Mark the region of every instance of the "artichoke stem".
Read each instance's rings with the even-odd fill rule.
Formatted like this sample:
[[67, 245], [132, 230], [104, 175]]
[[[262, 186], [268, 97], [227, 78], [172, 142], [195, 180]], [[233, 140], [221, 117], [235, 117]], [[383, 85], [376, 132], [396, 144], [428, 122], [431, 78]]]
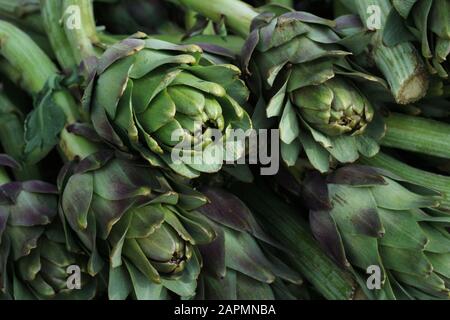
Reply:
[[41, 13], [48, 36], [51, 45], [59, 63], [64, 69], [69, 70], [74, 68], [77, 64], [69, 43], [61, 24], [62, 10], [62, 1], [45, 0], [41, 0]]
[[23, 163], [24, 147], [25, 143], [24, 138], [24, 125], [20, 110], [2, 93], [0, 93], [0, 141], [4, 152], [5, 152], [16, 160], [21, 162], [22, 168], [14, 171], [14, 175], [17, 180], [39, 180], [41, 177], [38, 167], [34, 165]]
[[450, 125], [438, 121], [415, 116], [411, 116], [393, 113], [384, 120], [386, 120], [387, 129], [385, 137], [381, 140], [381, 145], [399, 149], [443, 158], [450, 159]]
[[[423, 62], [417, 51], [410, 42], [405, 42], [392, 47], [385, 46], [382, 40], [383, 27], [392, 8], [389, 0], [360, 0], [354, 1], [342, 0], [353, 11], [357, 11], [363, 22], [367, 24], [374, 18], [373, 15], [379, 13], [379, 20], [381, 28], [375, 32], [371, 45], [371, 54], [374, 61], [389, 83], [392, 93], [398, 104], [408, 104], [423, 98], [426, 94], [429, 84], [429, 79]], [[375, 6], [380, 10], [377, 12], [372, 12], [368, 9]], [[375, 28], [367, 25], [368, 30]]]
[[212, 1], [198, 0], [176, 0], [174, 1], [189, 9], [197, 12], [215, 22], [219, 22], [224, 16], [226, 25], [239, 35], [245, 38], [249, 35], [252, 21], [259, 13], [249, 5], [239, 0], [216, 0]]
[[45, 34], [45, 28], [44, 28], [41, 15], [39, 13], [39, 6], [35, 3], [30, 1], [26, 2], [27, 1], [0, 0], [0, 17], [3, 19], [14, 22], [17, 25], [28, 30], [42, 34]]
[[[63, 20], [65, 33], [72, 49], [72, 52], [78, 64], [79, 64], [85, 59], [92, 56], [97, 56], [97, 53], [94, 47], [95, 44], [100, 42], [97, 36], [92, 0], [64, 0], [62, 9], [63, 15]], [[79, 22], [75, 19], [77, 14], [79, 14]]]
[[[17, 71], [20, 76], [19, 80], [21, 85], [30, 95], [34, 97], [44, 89], [47, 81], [58, 74], [58, 69], [44, 52], [33, 41], [28, 35], [13, 25], [5, 21], [0, 21], [0, 54], [7, 60], [10, 65], [10, 71]], [[98, 149], [96, 145], [90, 142], [84, 138], [70, 133], [65, 129], [61, 134], [61, 146], [66, 147], [61, 149], [64, 152], [67, 159], [72, 159], [76, 156], [82, 158], [94, 152]], [[63, 111], [65, 115], [67, 126], [81, 119], [77, 104], [68, 91], [64, 90], [59, 90], [54, 93], [54, 99], [56, 103]]]
[[336, 300], [344, 300], [353, 299], [357, 290], [357, 286], [348, 274], [341, 269], [329, 258], [314, 239], [310, 232], [308, 227], [298, 212], [275, 197], [271, 195], [271, 191], [262, 188], [256, 192], [248, 192], [248, 188], [244, 185], [238, 185], [233, 188], [234, 192], [252, 208], [263, 225], [269, 226], [266, 231], [277, 241], [282, 245], [288, 249], [291, 254], [288, 258], [289, 262], [327, 299]]

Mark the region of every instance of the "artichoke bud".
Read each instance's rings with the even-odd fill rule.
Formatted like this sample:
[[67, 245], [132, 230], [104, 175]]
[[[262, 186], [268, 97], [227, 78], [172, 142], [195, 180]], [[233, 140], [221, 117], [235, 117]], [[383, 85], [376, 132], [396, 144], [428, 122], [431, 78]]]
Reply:
[[[202, 137], [198, 132], [202, 133], [210, 129], [217, 129], [223, 133], [228, 125], [248, 129], [252, 127], [250, 118], [242, 106], [248, 98], [248, 90], [243, 82], [239, 79], [240, 70], [225, 64], [216, 64], [205, 56], [200, 47], [178, 45], [154, 39], [128, 39], [107, 49], [101, 58], [99, 63], [106, 68], [103, 72], [98, 72], [91, 82], [92, 94], [85, 97], [87, 108], [91, 108], [94, 127], [100, 136], [125, 151], [133, 151], [140, 154], [148, 154], [147, 159], [154, 164], [156, 158], [161, 166], [166, 166], [188, 178], [198, 177], [202, 172], [215, 172], [221, 169], [223, 161], [219, 154], [213, 159], [214, 163], [199, 163], [188, 157], [182, 157], [181, 164], [174, 165], [172, 151], [177, 152], [181, 144], [187, 150], [199, 145]], [[123, 52], [120, 45], [132, 43], [140, 50]], [[142, 152], [143, 147], [151, 152]]]
[[164, 223], [152, 233], [145, 238], [137, 239], [139, 246], [151, 263], [160, 274], [168, 276], [176, 275], [184, 271], [187, 262], [192, 256], [192, 251], [191, 244], [183, 239], [169, 224]]
[[309, 86], [295, 90], [293, 93], [294, 104], [298, 107], [304, 120], [308, 122], [311, 126], [329, 136], [339, 136], [344, 134], [353, 135], [362, 134], [372, 119], [374, 114], [374, 110], [369, 101], [357, 89], [354, 85], [341, 78], [336, 77], [316, 86]]

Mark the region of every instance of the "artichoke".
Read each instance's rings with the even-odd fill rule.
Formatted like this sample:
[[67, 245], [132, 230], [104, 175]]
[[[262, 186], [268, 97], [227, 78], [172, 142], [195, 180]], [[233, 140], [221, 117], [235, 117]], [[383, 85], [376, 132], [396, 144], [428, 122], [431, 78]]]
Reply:
[[210, 203], [200, 208], [199, 212], [212, 221], [218, 237], [211, 243], [199, 247], [203, 257], [205, 265], [199, 288], [198, 298], [218, 300], [255, 299], [259, 300], [288, 299], [297, 299], [290, 287], [298, 287], [302, 282], [300, 276], [283, 263], [280, 259], [274, 256], [268, 249], [283, 251], [271, 238], [264, 233], [251, 212], [236, 196], [222, 189], [213, 187], [207, 187], [200, 190], [209, 198]]
[[[421, 46], [421, 51], [430, 72], [444, 78], [448, 78], [449, 67], [445, 63], [450, 53], [450, 0], [415, 0], [411, 1], [391, 0], [393, 8], [387, 19], [385, 31], [383, 35], [384, 42], [389, 46], [393, 46], [406, 41], [418, 41]], [[398, 27], [403, 25], [403, 29]], [[396, 33], [391, 31], [396, 29]]]
[[[72, 290], [66, 287], [68, 275], [65, 267], [74, 264], [81, 265], [80, 260], [74, 259], [75, 256], [66, 249], [64, 235], [61, 230], [57, 238], [57, 229], [48, 227], [55, 219], [58, 210], [57, 189], [52, 185], [39, 181], [9, 182], [6, 171], [2, 170], [2, 178], [0, 206], [0, 292], [4, 297], [18, 299], [60, 299], [64, 298], [77, 299], [85, 299], [92, 298], [96, 291], [96, 285], [92, 282], [79, 290]], [[2, 165], [17, 167], [16, 163], [10, 158], [3, 155], [0, 160]], [[87, 280], [83, 275], [82, 279]]]
[[[380, 299], [450, 299], [450, 293], [450, 235], [447, 229], [450, 219], [449, 213], [439, 209], [441, 197], [434, 191], [420, 185], [413, 184], [381, 169], [357, 165], [349, 165], [335, 171], [325, 178], [317, 172], [311, 172], [305, 177], [303, 194], [310, 208], [310, 226], [316, 238], [327, 252], [343, 267], [351, 268], [359, 279], [368, 296]], [[373, 291], [369, 290], [361, 272], [365, 273], [373, 266], [379, 267], [381, 288]]]
[[369, 157], [375, 155], [379, 151], [378, 141], [385, 131], [382, 122], [375, 118], [374, 107], [348, 75], [365, 80], [375, 80], [376, 78], [352, 69], [345, 58], [349, 53], [341, 49], [337, 43], [341, 40], [331, 29], [333, 22], [302, 12], [290, 12], [278, 16], [271, 14], [263, 14], [254, 20], [253, 29], [245, 47], [243, 57], [245, 68], [251, 60], [250, 70], [266, 80], [262, 85], [270, 100], [265, 111], [267, 118], [279, 117], [279, 123], [282, 157], [288, 165], [295, 165], [302, 146], [315, 168], [323, 172], [328, 171], [331, 158], [343, 163], [354, 162], [362, 154]]
[[[89, 300], [95, 298], [97, 295], [98, 286], [97, 279], [87, 273], [87, 256], [79, 249], [76, 251], [68, 251], [64, 231], [58, 220], [56, 221], [46, 229], [44, 234], [40, 237], [36, 247], [31, 253], [21, 258], [15, 263], [17, 269], [14, 279], [14, 298], [17, 300], [38, 299], [75, 300]], [[80, 274], [75, 276], [80, 278], [80, 283], [71, 283], [70, 275], [72, 274], [71, 268], [80, 268]], [[72, 287], [74, 284], [79, 286]]]
[[137, 35], [124, 40], [108, 48], [100, 58], [90, 79], [84, 98], [84, 106], [90, 110], [94, 127], [100, 136], [120, 149], [136, 151], [153, 165], [160, 166], [168, 166], [180, 175], [190, 178], [198, 177], [202, 172], [218, 172], [225, 160], [236, 160], [244, 155], [242, 142], [229, 138], [232, 129], [241, 129], [245, 131], [252, 127], [250, 119], [243, 106], [248, 97], [248, 91], [243, 81], [239, 79], [240, 70], [231, 64], [218, 64], [197, 45], [178, 45]]
[[60, 173], [59, 184], [62, 191], [61, 210], [69, 226], [74, 230], [84, 247], [90, 254], [88, 269], [90, 273], [96, 274], [102, 267], [100, 255], [109, 255], [110, 264], [109, 279], [109, 299], [124, 299], [131, 295], [138, 299], [163, 299], [169, 297], [168, 290], [184, 298], [194, 296], [202, 261], [196, 245], [209, 243], [216, 235], [209, 221], [193, 210], [207, 201], [203, 197], [174, 181], [183, 193], [174, 192], [168, 182], [161, 173], [147, 165], [134, 161], [109, 151], [100, 151], [86, 158], [77, 164], [69, 165]]
[[[36, 248], [38, 240], [45, 231], [45, 226], [51, 223], [57, 212], [57, 199], [55, 195], [56, 189], [52, 186], [38, 181], [16, 182], [11, 182], [5, 169], [3, 167], [0, 171], [1, 182], [0, 215], [0, 291], [2, 295], [9, 296], [13, 296], [13, 289], [11, 283], [11, 275], [7, 274], [7, 265], [9, 261], [16, 261], [31, 254], [32, 249]], [[7, 155], [0, 155], [0, 165], [18, 169], [20, 165]]]

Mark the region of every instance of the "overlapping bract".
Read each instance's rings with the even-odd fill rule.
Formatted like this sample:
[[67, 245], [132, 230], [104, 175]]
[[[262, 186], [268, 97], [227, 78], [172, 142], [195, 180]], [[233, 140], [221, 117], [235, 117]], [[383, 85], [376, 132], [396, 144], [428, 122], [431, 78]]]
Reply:
[[[21, 300], [35, 299], [46, 300], [52, 299], [61, 300], [90, 300], [95, 298], [98, 294], [99, 286], [98, 279], [94, 277], [87, 272], [87, 257], [80, 248], [72, 248], [75, 250], [68, 250], [66, 243], [66, 237], [62, 226], [57, 219], [47, 228], [45, 232], [39, 239], [35, 248], [27, 255], [14, 262], [16, 266], [16, 270], [13, 282], [14, 284], [14, 299]], [[74, 272], [76, 272], [73, 284], [70, 277]]]
[[[96, 130], [103, 138], [120, 148], [137, 151], [153, 165], [167, 165], [176, 172], [186, 177], [193, 178], [199, 176], [201, 172], [216, 172], [221, 168], [225, 158], [238, 158], [243, 155], [242, 151], [224, 152], [224, 142], [230, 128], [247, 130], [252, 127], [250, 119], [243, 107], [249, 93], [243, 81], [239, 79], [240, 70], [232, 64], [216, 64], [204, 54], [198, 45], [177, 45], [154, 39], [138, 36], [127, 39], [108, 48], [98, 62], [84, 97], [85, 103], [92, 112], [92, 119]], [[219, 132], [223, 137], [216, 137]]]
[[60, 184], [62, 191], [61, 209], [65, 218], [91, 256], [89, 264], [89, 272], [95, 274], [102, 269], [102, 255], [108, 255], [110, 260], [109, 285], [109, 298], [114, 299], [124, 299], [131, 295], [138, 299], [160, 299], [168, 296], [168, 290], [184, 297], [194, 296], [202, 261], [196, 245], [208, 243], [214, 239], [215, 233], [209, 221], [193, 210], [205, 203], [204, 197], [186, 187], [182, 187], [182, 193], [175, 192], [161, 173], [144, 164], [115, 156], [112, 151], [103, 151], [88, 157], [60, 176]]
[[384, 126], [376, 116], [374, 108], [351, 78], [367, 81], [380, 81], [374, 77], [354, 69], [346, 59], [350, 53], [343, 50], [339, 44], [340, 38], [332, 29], [333, 21], [323, 19], [305, 12], [288, 12], [278, 16], [270, 13], [261, 14], [253, 22], [252, 31], [243, 52], [243, 65], [262, 81], [258, 90], [263, 92], [269, 102], [266, 106], [260, 101], [259, 106], [266, 109], [255, 112], [263, 117], [278, 117], [283, 158], [288, 165], [294, 165], [302, 148], [314, 166], [322, 172], [328, 172], [332, 159], [342, 163], [354, 162], [360, 155], [373, 156], [379, 151], [378, 141], [384, 133]]
[[389, 45], [394, 45], [406, 41], [414, 40], [419, 41], [421, 47], [421, 51], [430, 72], [444, 78], [448, 78], [449, 69], [448, 64], [445, 63], [450, 53], [450, 0], [415, 0], [409, 1], [395, 0], [391, 0], [393, 8], [386, 23], [386, 27], [383, 38], [384, 42]]
[[335, 260], [342, 265], [348, 267], [353, 266], [356, 271], [360, 270], [364, 273], [371, 267], [380, 267], [382, 290], [368, 291], [369, 298], [372, 294], [379, 299], [448, 299], [450, 295], [449, 269], [450, 261], [450, 236], [445, 228], [449, 226], [450, 218], [447, 212], [439, 211], [440, 196], [435, 192], [427, 188], [411, 184], [383, 170], [362, 166], [350, 165], [337, 170], [325, 178], [316, 173], [311, 173], [304, 182], [304, 194], [310, 209], [310, 224], [315, 237]]
[[[0, 294], [3, 298], [20, 300], [29, 299], [86, 299], [93, 298], [97, 289], [96, 282], [87, 276], [83, 284], [90, 283], [80, 290], [71, 291], [67, 286], [67, 267], [73, 265], [84, 266], [82, 256], [71, 252], [66, 248], [63, 231], [56, 221], [58, 209], [57, 189], [52, 185], [39, 181], [27, 181], [23, 182], [5, 182], [0, 187]], [[0, 161], [2, 165], [17, 167], [13, 159], [2, 155]]]
[[269, 248], [283, 251], [260, 227], [251, 212], [239, 198], [222, 189], [211, 187], [206, 187], [201, 190], [209, 199], [210, 203], [200, 208], [200, 212], [214, 223], [214, 228], [218, 236], [211, 244], [200, 246], [205, 265], [198, 292], [198, 298], [220, 300], [265, 299], [295, 299], [294, 291], [290, 291], [289, 287], [299, 285], [302, 281], [299, 275], [268, 251]]

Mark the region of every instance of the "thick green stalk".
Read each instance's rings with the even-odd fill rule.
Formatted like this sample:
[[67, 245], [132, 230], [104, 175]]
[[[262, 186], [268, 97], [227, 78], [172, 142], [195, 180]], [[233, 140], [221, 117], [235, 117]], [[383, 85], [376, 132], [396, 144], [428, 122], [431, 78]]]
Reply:
[[24, 142], [24, 121], [20, 111], [4, 94], [0, 92], [0, 141], [3, 148], [3, 151], [21, 163], [22, 168], [13, 172], [17, 180], [25, 180], [40, 179], [40, 174], [37, 166], [28, 164], [23, 162], [25, 140]]
[[14, 16], [21, 17], [31, 13], [35, 13], [39, 11], [39, 7], [34, 1], [30, 1], [26, 2], [27, 1], [9, 0], [0, 0], [0, 11], [3, 12], [7, 13]]
[[47, 33], [49, 39], [58, 61], [63, 68], [69, 70], [74, 68], [77, 64], [66, 36], [62, 24], [62, 1], [46, 0], [41, 0], [41, 13]]
[[47, 0], [41, 0], [41, 10], [46, 29], [53, 48], [57, 55], [58, 60], [63, 67], [67, 69], [75, 69], [86, 57], [98, 55], [93, 45], [99, 41], [96, 34], [96, 28], [91, 0], [63, 0], [59, 1]]
[[0, 0], [0, 17], [7, 20], [11, 21], [15, 24], [21, 27], [26, 28], [35, 32], [41, 33], [45, 33], [41, 17], [39, 14], [39, 6], [33, 1], [4, 0]]
[[442, 202], [441, 206], [450, 209], [450, 177], [436, 174], [415, 168], [404, 163], [392, 157], [382, 153], [380, 153], [372, 158], [361, 158], [360, 163], [385, 169], [413, 183], [424, 186], [442, 193], [444, 199]]
[[[12, 70], [17, 70], [21, 76], [20, 80], [22, 86], [30, 95], [35, 96], [45, 87], [47, 81], [58, 74], [58, 69], [39, 47], [35, 44], [29, 36], [8, 22], [0, 21], [0, 42], [3, 44], [0, 48], [0, 53], [8, 62], [11, 66]], [[74, 155], [83, 158], [96, 150], [96, 146], [88, 142], [82, 137], [73, 135], [65, 129], [61, 132], [61, 147], [63, 151], [69, 159], [73, 159]], [[54, 93], [54, 99], [56, 103], [63, 111], [68, 125], [72, 124], [81, 118], [77, 105], [70, 93], [65, 90], [61, 90]], [[65, 142], [70, 140], [70, 144]], [[81, 148], [77, 147], [84, 146]]]
[[[368, 29], [381, 28], [376, 30], [372, 40], [371, 51], [372, 56], [376, 64], [384, 75], [389, 84], [394, 97], [399, 104], [407, 104], [418, 100], [425, 96], [429, 85], [429, 77], [427, 73], [422, 59], [412, 43], [406, 42], [390, 47], [384, 45], [382, 38], [383, 31], [386, 20], [392, 9], [391, 4], [389, 0], [341, 0], [349, 9], [359, 14], [363, 22]], [[372, 26], [368, 23], [379, 21], [381, 26]], [[372, 11], [371, 8], [377, 8]]]
[[198, 0], [174, 0], [179, 4], [186, 7], [191, 10], [195, 11], [212, 20], [218, 23], [225, 16], [225, 23], [235, 32], [239, 35], [245, 37], [249, 35], [252, 20], [259, 14], [255, 9], [243, 2], [238, 0], [216, 0], [212, 1]]
[[237, 195], [252, 208], [257, 217], [262, 223], [262, 225], [267, 226], [266, 231], [283, 246], [289, 249], [291, 254], [288, 260], [325, 298], [333, 300], [346, 300], [354, 298], [357, 287], [350, 275], [346, 273], [335, 264], [324, 252], [313, 238], [306, 223], [304, 222], [297, 211], [272, 195], [270, 190], [266, 189], [249, 190], [247, 185], [239, 185], [232, 189]]
[[450, 125], [442, 122], [415, 116], [411, 116], [393, 113], [385, 119], [387, 127], [386, 135], [381, 142], [383, 146], [435, 156], [443, 158], [450, 159]]
[[97, 35], [92, 0], [62, 0], [63, 4], [62, 12], [63, 12], [64, 29], [68, 40], [70, 44], [77, 63], [80, 64], [85, 58], [97, 55], [94, 45], [99, 42]]

